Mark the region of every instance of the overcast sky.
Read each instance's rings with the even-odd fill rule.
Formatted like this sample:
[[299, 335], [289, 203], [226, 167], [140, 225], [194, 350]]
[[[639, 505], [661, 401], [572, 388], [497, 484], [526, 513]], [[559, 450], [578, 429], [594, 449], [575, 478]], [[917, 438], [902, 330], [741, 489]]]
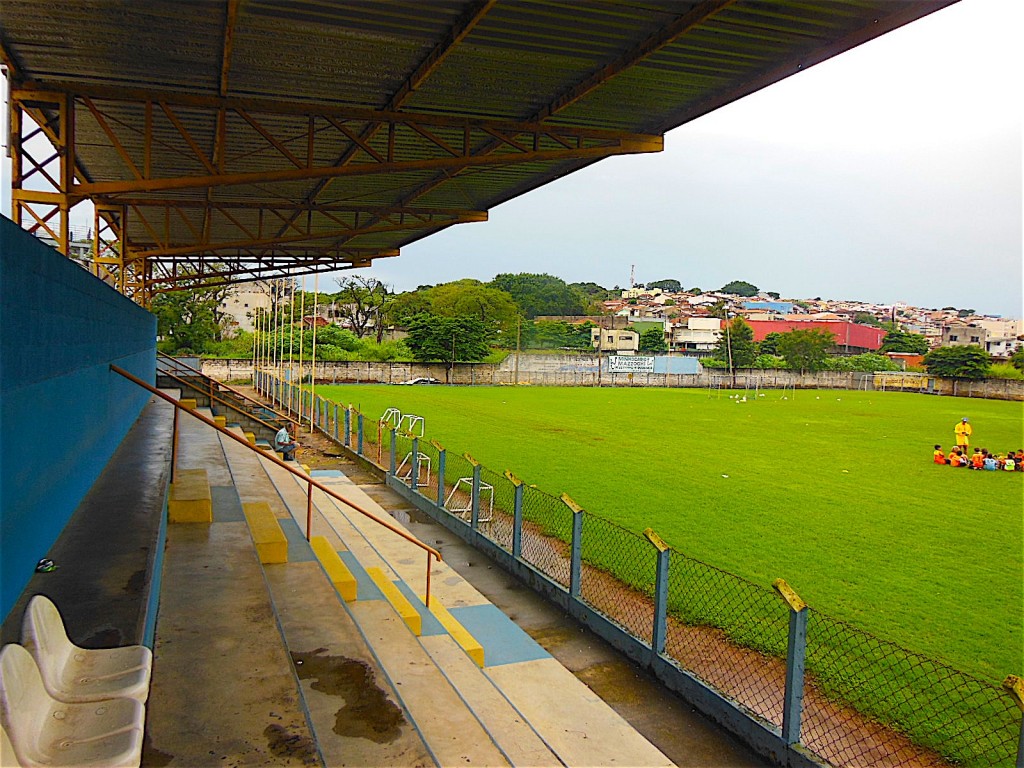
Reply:
[[[489, 222], [454, 226], [358, 273], [372, 275], [401, 290], [470, 276], [485, 281], [502, 272], [548, 272], [569, 281], [593, 281], [605, 286], [628, 286], [633, 264], [638, 284], [671, 277], [708, 291], [738, 278], [792, 298], [839, 298], [940, 307], [948, 305], [1016, 317], [1022, 317], [1022, 153], [1021, 122], [1024, 63], [1019, 36], [1024, 26], [1024, 4], [1019, 0], [964, 0], [668, 133], [663, 153], [610, 158], [491, 210]], [[73, 224], [91, 225], [91, 212], [79, 205]], [[0, 193], [7, 216], [9, 179]], [[320, 289], [333, 289], [333, 279], [320, 277]]]
[[489, 222], [459, 225], [404, 249], [400, 257], [363, 271], [402, 289], [465, 277], [488, 280], [500, 272], [549, 272], [566, 280], [628, 286], [633, 263], [638, 283], [673, 277], [688, 287], [717, 288], [737, 278], [794, 298], [846, 298], [940, 307], [948, 305], [1017, 317], [1022, 315], [1021, 94], [1024, 90], [1020, 35], [1024, 22], [1021, 0], [964, 0], [668, 133], [664, 153], [611, 158], [491, 210]]

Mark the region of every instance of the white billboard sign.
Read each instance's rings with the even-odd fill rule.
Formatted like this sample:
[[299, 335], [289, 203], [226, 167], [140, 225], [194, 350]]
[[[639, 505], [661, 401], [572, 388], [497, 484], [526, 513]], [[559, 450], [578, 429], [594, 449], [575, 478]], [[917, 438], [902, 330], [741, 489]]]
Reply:
[[653, 356], [629, 356], [617, 355], [608, 357], [608, 371], [611, 373], [651, 373], [654, 371], [655, 359]]

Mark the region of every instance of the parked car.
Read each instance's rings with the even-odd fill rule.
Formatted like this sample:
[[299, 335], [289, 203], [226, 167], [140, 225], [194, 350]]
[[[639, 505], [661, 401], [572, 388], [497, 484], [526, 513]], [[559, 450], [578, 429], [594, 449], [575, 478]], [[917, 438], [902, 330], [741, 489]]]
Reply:
[[418, 377], [397, 383], [401, 385], [420, 385], [441, 384], [442, 382], [432, 377]]

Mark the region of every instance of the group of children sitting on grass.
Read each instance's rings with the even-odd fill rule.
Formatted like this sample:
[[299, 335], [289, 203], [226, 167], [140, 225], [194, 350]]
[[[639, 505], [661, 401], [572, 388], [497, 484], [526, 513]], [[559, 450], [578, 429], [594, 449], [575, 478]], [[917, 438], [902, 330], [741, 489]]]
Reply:
[[996, 471], [996, 470], [1024, 472], [1024, 448], [1015, 452], [1011, 451], [1001, 455], [990, 454], [988, 450], [983, 448], [976, 448], [971, 456], [967, 457], [967, 449], [960, 447], [952, 448], [947, 459], [940, 445], [936, 444], [934, 448], [934, 463], [943, 465], [980, 470]]

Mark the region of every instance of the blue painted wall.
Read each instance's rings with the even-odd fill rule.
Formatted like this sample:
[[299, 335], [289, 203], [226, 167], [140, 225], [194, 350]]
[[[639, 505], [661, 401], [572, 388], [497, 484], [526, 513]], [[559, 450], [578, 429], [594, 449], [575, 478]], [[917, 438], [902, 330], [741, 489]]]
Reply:
[[49, 549], [147, 402], [148, 393], [107, 369], [112, 362], [149, 382], [155, 381], [155, 317], [6, 219], [0, 216], [0, 616], [6, 616], [32, 574], [35, 564]]

